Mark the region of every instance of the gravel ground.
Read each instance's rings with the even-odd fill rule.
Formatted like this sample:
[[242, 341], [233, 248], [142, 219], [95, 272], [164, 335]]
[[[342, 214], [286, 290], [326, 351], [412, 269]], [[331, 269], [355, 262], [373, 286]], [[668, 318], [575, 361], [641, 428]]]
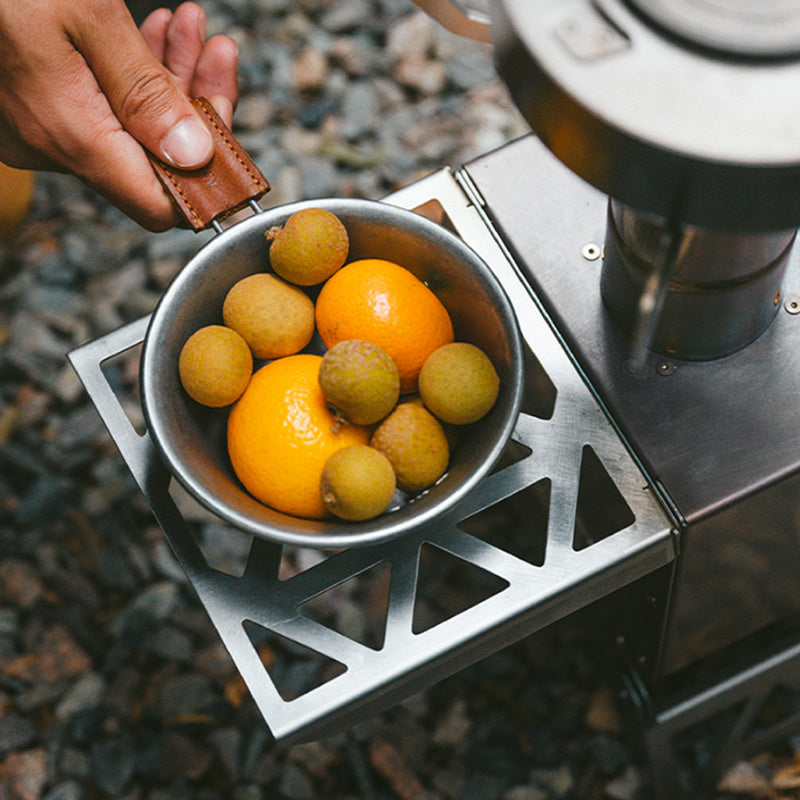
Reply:
[[[66, 359], [66, 352], [151, 311], [165, 287], [203, 239], [181, 229], [156, 236], [142, 231], [77, 182], [64, 176], [39, 175], [32, 214], [14, 239], [0, 245], [0, 800], [171, 800], [183, 798], [250, 800], [546, 800], [561, 798], [628, 800], [650, 797], [643, 760], [579, 619], [567, 620], [497, 654], [334, 738], [290, 748], [275, 744]], [[521, 134], [527, 130], [492, 71], [490, 51], [440, 31], [407, 0], [218, 0], [206, 3], [210, 33], [229, 32], [241, 46], [242, 99], [234, 122], [237, 134], [274, 186], [264, 205], [322, 196], [380, 197], [446, 164], [456, 166]], [[797, 797], [788, 779], [797, 772], [791, 740], [779, 751], [736, 766], [713, 797]], [[332, 613], [349, 613], [357, 625], [369, 625], [369, 611], [344, 597]], [[114, 380], [135, 391], [137, 358], [121, 362]], [[237, 558], [234, 546], [222, 543], [218, 558]]]

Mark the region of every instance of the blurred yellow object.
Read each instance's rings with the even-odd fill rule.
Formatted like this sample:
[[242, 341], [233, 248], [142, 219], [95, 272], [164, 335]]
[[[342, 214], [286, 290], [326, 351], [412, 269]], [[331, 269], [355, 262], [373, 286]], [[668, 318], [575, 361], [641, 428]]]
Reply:
[[32, 202], [35, 178], [34, 172], [12, 168], [0, 162], [0, 241], [10, 238], [16, 231], [24, 220], [30, 208]]

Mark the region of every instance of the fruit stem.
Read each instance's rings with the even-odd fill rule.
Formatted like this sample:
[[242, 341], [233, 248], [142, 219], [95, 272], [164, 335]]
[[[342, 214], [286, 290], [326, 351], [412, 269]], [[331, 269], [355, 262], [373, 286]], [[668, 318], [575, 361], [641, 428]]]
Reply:
[[265, 234], [265, 239], [269, 242], [273, 241], [281, 231], [283, 228], [283, 226], [277, 225], [278, 226], [273, 226], [268, 229]]
[[338, 434], [348, 422], [345, 416], [337, 409], [335, 407], [329, 406], [331, 411], [334, 416], [334, 422], [331, 428], [332, 433]]

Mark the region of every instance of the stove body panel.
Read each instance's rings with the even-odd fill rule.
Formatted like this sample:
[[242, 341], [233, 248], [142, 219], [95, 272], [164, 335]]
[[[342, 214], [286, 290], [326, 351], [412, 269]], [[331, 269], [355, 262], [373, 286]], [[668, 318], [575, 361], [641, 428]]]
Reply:
[[601, 253], [605, 235], [607, 198], [565, 168], [536, 138], [530, 135], [472, 162], [464, 167], [494, 227], [516, 259], [578, 363], [653, 481], [662, 486], [684, 524], [655, 677], [666, 676], [745, 641], [751, 636], [800, 614], [800, 423], [800, 317], [791, 298], [800, 296], [800, 279], [796, 255], [791, 257], [776, 320], [754, 343], [731, 355], [709, 362], [672, 361], [652, 353], [642, 370], [632, 370], [626, 342], [609, 318], [600, 296]]

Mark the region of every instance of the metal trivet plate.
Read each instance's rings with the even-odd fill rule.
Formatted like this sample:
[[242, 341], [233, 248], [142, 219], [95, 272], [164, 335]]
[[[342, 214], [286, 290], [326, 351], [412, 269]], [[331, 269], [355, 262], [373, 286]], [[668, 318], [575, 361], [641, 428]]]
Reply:
[[[504, 287], [517, 313], [528, 356], [525, 400], [506, 458], [466, 499], [440, 519], [387, 544], [320, 554], [315, 564], [288, 577], [279, 574], [285, 548], [253, 537], [243, 574], [233, 576], [211, 565], [170, 490], [175, 486], [146, 431], [138, 434], [102, 366], [144, 341], [149, 318], [142, 319], [73, 351], [69, 357], [276, 740], [312, 740], [335, 733], [670, 562], [676, 557], [675, 528], [651, 486], [562, 345], [500, 241], [490, 229], [462, 176], [445, 169], [387, 198], [387, 202], [421, 211], [432, 206], [443, 211], [443, 220], [485, 259]], [[325, 594], [378, 569], [388, 572], [383, 638], [373, 646], [312, 617], [307, 608], [323, 602]], [[470, 601], [436, 622], [421, 626], [414, 615], [426, 587], [421, 568], [423, 554], [433, 551], [475, 573], [475, 589], [461, 592]], [[252, 637], [252, 628], [290, 643], [288, 647], [318, 654], [340, 666], [337, 672], [298, 696], [285, 696], [276, 683], [272, 662]]]

